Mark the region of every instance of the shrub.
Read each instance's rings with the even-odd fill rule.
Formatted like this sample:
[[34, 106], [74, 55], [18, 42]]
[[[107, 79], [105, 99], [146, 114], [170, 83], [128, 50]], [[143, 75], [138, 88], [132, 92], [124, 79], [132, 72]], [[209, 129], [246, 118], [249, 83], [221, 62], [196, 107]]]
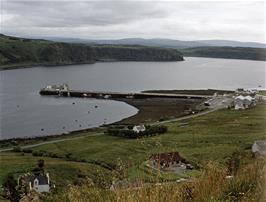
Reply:
[[15, 152], [21, 152], [22, 151], [21, 147], [17, 146], [15, 147], [14, 147], [12, 151]]
[[160, 126], [146, 126], [146, 130], [138, 133], [133, 131], [134, 130], [124, 129], [110, 128], [107, 130], [107, 134], [114, 136], [124, 137], [127, 138], [131, 138], [135, 139], [136, 138], [140, 138], [145, 137], [152, 136], [165, 133], [167, 132], [167, 127], [162, 125]]
[[32, 153], [32, 149], [23, 149], [22, 151], [25, 153]]

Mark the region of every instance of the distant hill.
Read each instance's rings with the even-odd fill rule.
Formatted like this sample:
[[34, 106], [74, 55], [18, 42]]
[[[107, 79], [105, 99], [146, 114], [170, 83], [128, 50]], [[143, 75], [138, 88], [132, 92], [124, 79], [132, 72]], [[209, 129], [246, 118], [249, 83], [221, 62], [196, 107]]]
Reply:
[[4, 69], [37, 65], [63, 65], [72, 64], [93, 63], [96, 61], [147, 61], [179, 61], [183, 60], [182, 54], [174, 49], [139, 46], [117, 45], [91, 45], [75, 43], [69, 43], [57, 42], [40, 39], [32, 39], [13, 37], [0, 34], [0, 69]]
[[226, 46], [228, 47], [198, 47], [182, 49], [180, 50], [183, 54], [185, 56], [201, 57], [220, 58], [237, 59], [258, 60], [265, 61], [266, 59], [266, 49], [264, 48], [258, 48], [238, 47], [230, 47]]
[[205, 40], [185, 41], [169, 39], [164, 39], [156, 38], [152, 39], [134, 38], [129, 38], [113, 40], [93, 40], [89, 39], [69, 38], [47, 38], [47, 39], [55, 41], [66, 42], [77, 43], [98, 44], [112, 44], [133, 45], [155, 46], [162, 47], [171, 48], [175, 48], [179, 49], [193, 47], [214, 46], [220, 47], [221, 46], [242, 47], [262, 48], [266, 48], [265, 44], [261, 43], [251, 42], [244, 42], [228, 40]]
[[260, 48], [266, 48], [266, 44], [253, 42], [244, 42], [228, 40], [199, 40], [198, 42], [202, 44], [205, 44], [205, 46], [211, 46], [222, 47], [226, 46], [235, 47], [243, 47]]
[[265, 44], [261, 43], [249, 42], [244, 42], [228, 40], [208, 40], [188, 41], [184, 41], [168, 39], [153, 39], [133, 38], [129, 38], [114, 40], [92, 40], [69, 38], [51, 38], [52, 40], [59, 41], [77, 43], [84, 43], [92, 45], [98, 44], [99, 45], [139, 45], [152, 47], [173, 48], [179, 50], [184, 56], [199, 57], [223, 58], [234, 59], [260, 60], [266, 60], [266, 53]]

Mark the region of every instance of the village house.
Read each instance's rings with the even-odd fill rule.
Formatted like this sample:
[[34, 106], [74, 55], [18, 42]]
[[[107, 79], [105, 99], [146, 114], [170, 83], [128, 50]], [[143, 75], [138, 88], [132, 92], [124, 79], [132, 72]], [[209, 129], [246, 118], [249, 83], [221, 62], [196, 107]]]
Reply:
[[236, 97], [235, 96], [234, 103], [234, 108], [237, 110], [242, 109], [246, 109], [254, 105], [255, 105], [255, 98], [254, 98], [250, 96], [246, 96], [240, 95]]
[[29, 191], [35, 190], [36, 191], [39, 193], [45, 192], [49, 192], [50, 190], [50, 178], [48, 173], [45, 174], [47, 175], [38, 174], [40, 175], [31, 174], [27, 174], [20, 177], [19, 182], [20, 185], [23, 185], [27, 187]]
[[186, 163], [186, 160], [182, 157], [180, 156], [178, 152], [171, 152], [167, 153], [153, 154], [149, 157], [149, 162], [151, 166], [155, 168], [160, 168], [158, 169], [163, 170], [174, 167], [183, 167], [184, 169], [189, 168], [187, 169], [192, 169], [192, 167], [191, 165]]
[[260, 102], [265, 102], [266, 100], [266, 96], [262, 95], [256, 94], [255, 99]]
[[133, 131], [137, 133], [144, 132], [146, 129], [147, 128], [143, 125], [136, 125], [133, 127]]
[[256, 140], [252, 146], [252, 152], [256, 155], [266, 155], [266, 140], [257, 140], [257, 142]]
[[238, 88], [240, 89], [236, 89], [235, 93], [238, 95], [249, 95], [253, 96], [257, 94], [258, 92], [258, 90], [256, 89], [248, 89]]

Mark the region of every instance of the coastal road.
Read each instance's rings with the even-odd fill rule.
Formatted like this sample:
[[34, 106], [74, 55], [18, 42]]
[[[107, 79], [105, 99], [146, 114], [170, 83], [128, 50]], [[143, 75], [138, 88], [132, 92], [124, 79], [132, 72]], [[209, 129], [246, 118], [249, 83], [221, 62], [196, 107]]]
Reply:
[[[56, 143], [60, 142], [73, 140], [80, 139], [87, 137], [90, 137], [103, 135], [103, 133], [97, 133], [99, 134], [89, 135], [79, 136], [77, 137], [67, 138], [55, 140], [47, 141], [39, 143], [29, 145], [21, 146], [19, 147], [22, 149], [32, 148], [48, 144]], [[0, 149], [0, 152], [4, 152], [11, 151], [13, 150], [13, 146], [12, 148]]]
[[207, 114], [215, 111], [219, 109], [217, 108], [213, 108], [215, 109], [209, 109], [205, 111], [190, 115], [178, 118], [168, 120], [159, 122], [156, 122], [149, 125], [159, 125], [163, 124], [170, 123], [178, 121], [180, 121], [188, 119], [193, 118], [200, 116], [205, 115]]

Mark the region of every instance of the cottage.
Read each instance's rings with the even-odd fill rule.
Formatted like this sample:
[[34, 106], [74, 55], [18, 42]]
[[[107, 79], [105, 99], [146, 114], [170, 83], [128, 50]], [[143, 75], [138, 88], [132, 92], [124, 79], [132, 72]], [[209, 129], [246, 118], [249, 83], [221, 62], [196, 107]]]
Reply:
[[104, 95], [104, 99], [108, 99], [111, 98], [111, 95]]
[[133, 127], [133, 131], [137, 133], [144, 132], [146, 129], [147, 128], [143, 125], [136, 125]]
[[244, 88], [237, 88], [235, 92], [236, 93], [241, 93], [245, 92]]
[[252, 146], [252, 152], [255, 154], [266, 155], [266, 140], [258, 140], [257, 142], [256, 140]]
[[266, 101], [266, 96], [262, 95], [256, 94], [255, 99], [260, 102], [262, 102]]
[[235, 93], [239, 95], [252, 95], [253, 96], [257, 94], [258, 92], [258, 90], [256, 89], [246, 89], [240, 88], [236, 90]]
[[35, 175], [33, 174], [29, 175], [25, 175], [20, 178], [20, 183], [22, 183], [29, 188], [30, 192], [32, 190], [34, 190], [40, 193], [45, 192], [49, 192], [50, 190], [50, 178], [48, 173], [45, 174], [47, 175], [38, 174], [40, 175]]
[[245, 96], [239, 95], [241, 96], [237, 96], [234, 100], [234, 105], [236, 110], [242, 109], [246, 109], [253, 105], [255, 105], [255, 98], [254, 98], [250, 96]]
[[175, 166], [185, 166], [186, 160], [180, 156], [178, 152], [170, 152], [168, 153], [152, 154], [149, 159], [150, 163], [153, 167], [157, 167], [158, 168], [163, 169]]

